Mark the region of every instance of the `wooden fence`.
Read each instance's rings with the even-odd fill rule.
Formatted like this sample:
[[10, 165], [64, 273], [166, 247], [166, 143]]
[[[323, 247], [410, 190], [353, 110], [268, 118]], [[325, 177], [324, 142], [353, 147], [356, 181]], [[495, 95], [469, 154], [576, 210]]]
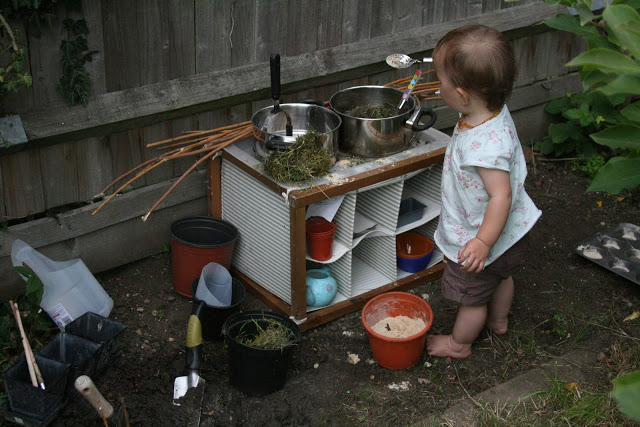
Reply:
[[[325, 100], [341, 88], [364, 84], [383, 84], [406, 75], [412, 71], [389, 69], [384, 60], [389, 53], [405, 53], [417, 58], [428, 55], [439, 38], [449, 30], [465, 24], [478, 23], [494, 26], [508, 35], [515, 47], [520, 72], [510, 104], [523, 142], [534, 141], [546, 132], [546, 119], [541, 109], [548, 100], [581, 90], [579, 79], [564, 64], [583, 49], [582, 41], [569, 34], [553, 31], [541, 23], [559, 11], [540, 1], [503, 2], [499, 0], [162, 0], [84, 0], [82, 17], [87, 21], [89, 49], [99, 51], [88, 65], [93, 88], [87, 105], [67, 105], [54, 88], [60, 76], [60, 38], [68, 36], [62, 28], [63, 11], [51, 28], [20, 28], [20, 43], [28, 48], [28, 68], [34, 79], [33, 88], [3, 100], [4, 113], [20, 114], [29, 141], [24, 144], [0, 149], [0, 216], [14, 223], [17, 218], [24, 221], [0, 233], [0, 272], [13, 278], [9, 257], [13, 240], [20, 238], [55, 259], [81, 257], [93, 271], [101, 271], [157, 253], [170, 242], [169, 227], [173, 220], [186, 216], [208, 213], [205, 170], [195, 172], [143, 223], [140, 218], [168, 187], [195, 159], [171, 161], [147, 174], [95, 215], [90, 214], [97, 207], [92, 197], [118, 175], [161, 153], [145, 144], [178, 135], [187, 130], [208, 129], [249, 120], [253, 111], [270, 104], [269, 54], [281, 53], [283, 103], [310, 97]], [[436, 127], [445, 130], [455, 123], [455, 113], [436, 103], [439, 116]], [[63, 207], [85, 205], [69, 211]]]

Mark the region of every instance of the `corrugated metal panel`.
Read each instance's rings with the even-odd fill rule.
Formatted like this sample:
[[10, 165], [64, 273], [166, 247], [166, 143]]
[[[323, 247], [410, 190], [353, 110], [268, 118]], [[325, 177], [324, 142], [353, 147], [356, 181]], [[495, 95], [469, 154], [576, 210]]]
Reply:
[[356, 198], [356, 193], [350, 193], [345, 196], [341, 205], [335, 216], [337, 227], [335, 238], [349, 248], [352, 248], [353, 238], [353, 229], [355, 212]]
[[354, 255], [352, 258], [352, 297], [359, 295], [371, 290], [384, 286], [390, 282], [389, 278], [383, 275], [377, 270], [373, 268], [361, 259]]
[[331, 265], [330, 267], [332, 274], [338, 285], [338, 292], [347, 297], [352, 297], [352, 251], [349, 251], [342, 257]]
[[441, 183], [442, 165], [435, 165], [432, 167], [427, 169], [423, 172], [405, 181], [405, 186], [407, 190], [415, 193], [440, 205], [441, 201]]
[[416, 229], [416, 232], [430, 238], [432, 240], [439, 222], [439, 218], [437, 218], [431, 221], [430, 221]]
[[222, 217], [238, 227], [240, 234], [234, 254], [234, 266], [270, 292], [287, 302], [291, 302], [290, 266], [289, 209], [284, 200], [253, 178], [228, 161], [222, 161]]
[[356, 210], [388, 230], [394, 231], [396, 228], [403, 183], [399, 182], [357, 194], [356, 206]]
[[354, 248], [354, 257], [358, 257], [365, 262], [372, 268], [376, 270], [390, 281], [394, 281], [396, 277], [395, 240], [395, 236], [379, 236], [381, 237], [366, 238], [361, 241], [359, 245]]

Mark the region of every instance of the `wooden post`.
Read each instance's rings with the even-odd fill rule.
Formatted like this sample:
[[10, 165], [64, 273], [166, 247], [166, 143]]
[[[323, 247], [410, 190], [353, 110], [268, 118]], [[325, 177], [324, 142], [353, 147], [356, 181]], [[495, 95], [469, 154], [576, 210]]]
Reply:
[[221, 165], [222, 157], [219, 155], [215, 155], [207, 164], [208, 173], [207, 186], [208, 210], [210, 216], [217, 218], [221, 218], [222, 214], [221, 199], [222, 195], [221, 190]]
[[305, 223], [306, 210], [304, 206], [300, 207], [290, 207], [290, 247], [291, 269], [291, 309], [293, 318], [297, 321], [305, 320], [306, 316], [306, 221]]

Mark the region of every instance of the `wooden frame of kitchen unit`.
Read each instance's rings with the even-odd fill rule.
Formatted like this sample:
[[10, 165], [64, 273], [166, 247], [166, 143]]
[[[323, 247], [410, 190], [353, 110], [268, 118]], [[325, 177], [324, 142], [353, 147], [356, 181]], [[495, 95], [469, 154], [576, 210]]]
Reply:
[[[390, 164], [349, 177], [347, 182], [326, 184], [302, 190], [291, 191], [288, 196], [290, 225], [291, 289], [291, 305], [276, 296], [235, 268], [231, 268], [232, 273], [238, 277], [247, 285], [250, 292], [272, 309], [290, 316], [297, 322], [302, 330], [310, 329], [362, 308], [369, 299], [384, 292], [406, 290], [437, 279], [441, 276], [444, 269], [444, 263], [439, 263], [425, 270], [392, 282], [370, 291], [324, 308], [307, 313], [306, 308], [306, 207], [313, 203], [357, 190], [443, 162], [446, 146], [436, 150]], [[208, 184], [209, 214], [218, 218], [222, 218], [222, 187], [221, 172], [223, 159], [230, 162], [277, 194], [286, 193], [286, 189], [235, 157], [227, 151], [223, 151], [222, 155], [214, 157], [209, 163]]]

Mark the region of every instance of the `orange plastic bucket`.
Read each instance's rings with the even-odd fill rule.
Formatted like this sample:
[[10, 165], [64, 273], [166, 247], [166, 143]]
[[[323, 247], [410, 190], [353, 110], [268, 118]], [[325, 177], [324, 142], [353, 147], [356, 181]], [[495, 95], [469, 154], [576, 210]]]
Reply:
[[229, 222], [217, 218], [201, 216], [184, 218], [173, 223], [171, 227], [171, 251], [173, 284], [176, 291], [182, 295], [192, 298], [191, 289], [191, 284], [194, 279], [200, 276], [204, 266], [211, 262], [216, 262], [229, 270], [235, 244], [239, 235], [237, 228]]
[[[363, 308], [361, 318], [368, 333], [370, 344], [374, 358], [379, 365], [389, 369], [404, 369], [413, 366], [419, 362], [425, 346], [426, 336], [433, 323], [433, 313], [429, 304], [418, 296], [404, 292], [388, 292], [372, 298]], [[397, 338], [387, 337], [376, 332], [370, 328], [387, 317], [395, 317], [403, 315], [413, 319], [420, 318], [425, 322], [426, 326], [423, 330], [416, 334], [405, 338]]]

